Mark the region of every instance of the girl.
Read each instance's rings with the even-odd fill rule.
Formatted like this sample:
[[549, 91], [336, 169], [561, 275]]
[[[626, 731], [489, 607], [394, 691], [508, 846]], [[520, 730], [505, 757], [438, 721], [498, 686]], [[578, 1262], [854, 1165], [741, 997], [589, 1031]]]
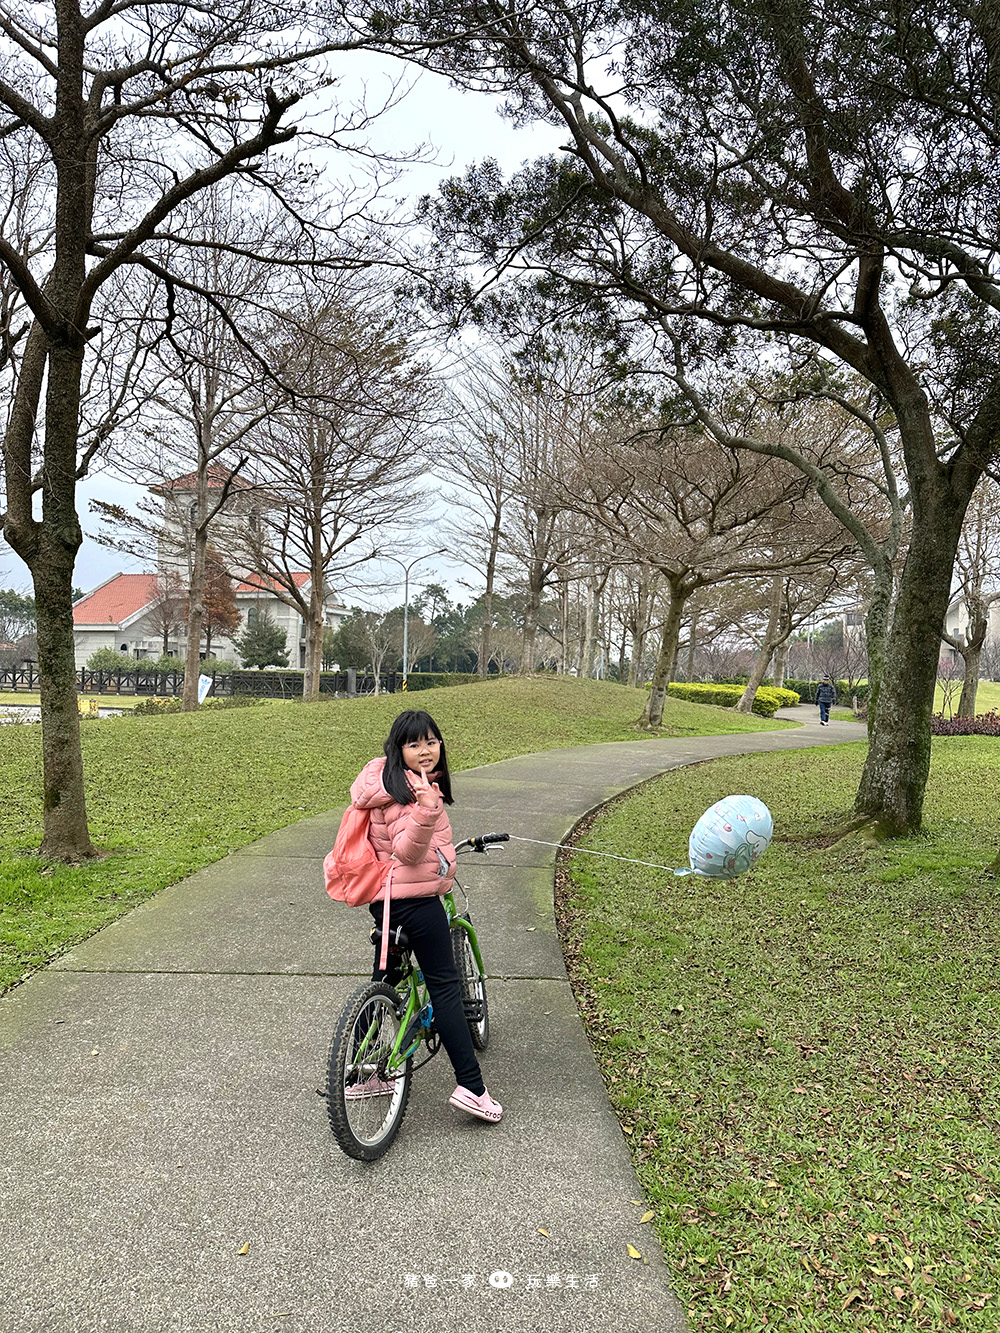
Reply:
[[[455, 851], [445, 805], [453, 802], [444, 744], [438, 726], [425, 711], [407, 710], [396, 717], [384, 746], [385, 757], [370, 760], [350, 789], [353, 805], [370, 811], [369, 835], [379, 861], [395, 861], [390, 893], [390, 929], [402, 926], [423, 973], [433, 1006], [435, 1025], [455, 1072], [457, 1085], [449, 1100], [450, 1104], [488, 1122], [499, 1122], [503, 1109], [487, 1092], [475, 1053], [463, 1005], [459, 977], [453, 959], [450, 932], [441, 896], [451, 890], [455, 869]], [[384, 914], [380, 896], [369, 908], [379, 925]], [[373, 980], [383, 979], [376, 959]]]

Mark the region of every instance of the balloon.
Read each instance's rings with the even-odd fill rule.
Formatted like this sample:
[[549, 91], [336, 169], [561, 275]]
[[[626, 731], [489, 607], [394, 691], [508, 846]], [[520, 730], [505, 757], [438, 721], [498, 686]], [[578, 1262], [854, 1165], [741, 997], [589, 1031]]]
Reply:
[[689, 861], [692, 872], [713, 877], [734, 878], [749, 869], [765, 851], [772, 837], [773, 827], [772, 816], [764, 803], [750, 795], [732, 795], [719, 800], [701, 816], [691, 833], [689, 841]]

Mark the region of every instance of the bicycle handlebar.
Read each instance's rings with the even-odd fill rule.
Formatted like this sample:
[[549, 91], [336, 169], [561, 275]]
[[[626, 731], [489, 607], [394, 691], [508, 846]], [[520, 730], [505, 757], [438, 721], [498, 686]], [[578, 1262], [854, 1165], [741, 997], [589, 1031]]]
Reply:
[[456, 854], [460, 854], [469, 851], [486, 854], [488, 846], [508, 841], [510, 836], [508, 833], [498, 833], [494, 832], [475, 836], [464, 840], [455, 846]]

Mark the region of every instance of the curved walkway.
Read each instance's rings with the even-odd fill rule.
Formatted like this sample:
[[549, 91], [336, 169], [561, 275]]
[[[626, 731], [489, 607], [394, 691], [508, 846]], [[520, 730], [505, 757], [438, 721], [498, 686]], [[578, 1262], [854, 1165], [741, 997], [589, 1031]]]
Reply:
[[[335, 811], [280, 831], [171, 887], [0, 1000], [0, 1326], [26, 1333], [259, 1333], [414, 1333], [428, 1329], [473, 1333], [628, 1333], [685, 1328], [652, 1232], [639, 1225], [638, 1187], [567, 982], [552, 917], [552, 849], [520, 843], [465, 871], [490, 970], [494, 1040], [483, 1069], [508, 1111], [498, 1128], [472, 1122], [446, 1105], [450, 1071], [443, 1056], [418, 1074], [401, 1136], [386, 1158], [369, 1168], [341, 1156], [329, 1133], [318, 1086], [333, 1022], [347, 993], [368, 970], [367, 915], [327, 902], [320, 888], [320, 864], [338, 823]], [[863, 727], [836, 723], [821, 731], [812, 710], [796, 710], [802, 729], [716, 737], [595, 745], [526, 756], [457, 775], [456, 837], [494, 827], [558, 843], [583, 813], [647, 777], [705, 759], [858, 739]], [[629, 1259], [626, 1244], [637, 1246], [646, 1261]]]

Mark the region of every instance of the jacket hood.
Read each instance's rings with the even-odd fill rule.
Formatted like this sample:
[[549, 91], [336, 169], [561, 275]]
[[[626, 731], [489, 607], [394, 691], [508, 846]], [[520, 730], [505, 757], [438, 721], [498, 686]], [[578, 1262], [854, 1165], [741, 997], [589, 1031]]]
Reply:
[[351, 801], [359, 809], [369, 809], [392, 804], [393, 799], [386, 791], [382, 783], [382, 774], [386, 761], [384, 756], [370, 761], [356, 778], [350, 789]]

